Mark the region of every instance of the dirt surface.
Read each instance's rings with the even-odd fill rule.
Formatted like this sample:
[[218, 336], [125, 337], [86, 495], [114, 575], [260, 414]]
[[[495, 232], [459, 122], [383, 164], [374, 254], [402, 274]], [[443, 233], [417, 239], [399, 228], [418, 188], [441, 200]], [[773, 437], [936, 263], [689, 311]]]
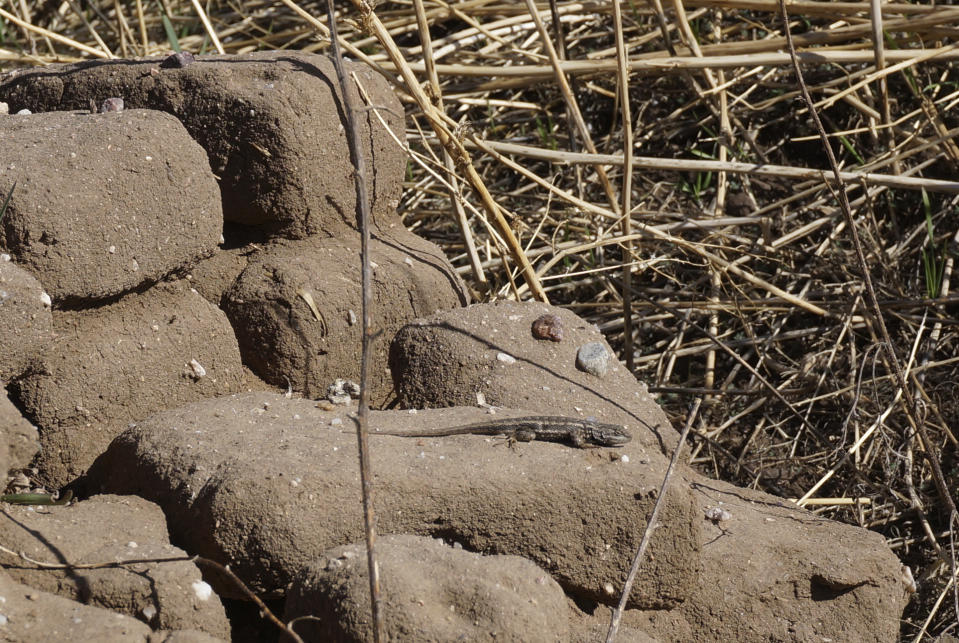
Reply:
[[29, 370], [10, 387], [15, 401], [40, 431], [42, 451], [36, 463], [40, 470], [39, 479], [54, 490], [81, 474], [127, 424], [170, 406], [243, 390], [244, 376], [236, 341], [225, 315], [180, 281], [150, 289], [142, 294], [131, 294], [109, 305], [81, 311], [57, 311], [54, 322], [58, 336], [46, 346]]
[[[18, 72], [0, 82], [0, 101], [8, 102], [12, 114], [24, 108], [37, 112], [57, 110], [87, 110], [92, 99], [98, 106], [105, 98], [122, 96], [126, 109], [145, 108], [173, 114], [207, 153], [212, 171], [220, 180], [224, 216], [228, 221], [262, 227], [265, 232], [295, 239], [313, 235], [333, 236], [356, 227], [353, 168], [342, 123], [342, 104], [331, 61], [324, 56], [292, 52], [259, 52], [234, 56], [198, 56], [196, 62], [182, 68], [161, 67], [162, 59], [89, 62]], [[362, 64], [346, 63], [347, 73], [355, 73], [376, 109], [367, 110], [357, 118], [366, 153], [374, 231], [384, 231], [399, 222], [395, 212], [405, 168], [405, 153], [383, 126], [378, 116], [402, 139], [402, 107], [384, 79]]]
[[[66, 560], [140, 558], [175, 547], [228, 564], [250, 588], [278, 609], [291, 591], [290, 615], [320, 603], [335, 633], [364, 637], [362, 521], [353, 419], [356, 401], [337, 406], [316, 399], [336, 377], [357, 379], [360, 347], [358, 265], [352, 170], [330, 63], [320, 56], [279, 52], [226, 58], [209, 56], [180, 69], [153, 60], [86, 63], [19, 73], [0, 80], [0, 97], [14, 110], [80, 109], [114, 96], [139, 110], [105, 114], [71, 113], [5, 117], [12, 130], [79, 132], [65, 148], [37, 138], [53, 161], [7, 146], [0, 154], [0, 193], [7, 194], [18, 177], [16, 217], [4, 218], [0, 249], [14, 256], [0, 280], [18, 263], [40, 277], [37, 283], [11, 275], [10, 306], [0, 293], [10, 399], [4, 426], [11, 491], [42, 482], [52, 490], [67, 484], [80, 501], [68, 506], [17, 508], [7, 515], [21, 524], [0, 540], [21, 550]], [[463, 285], [437, 248], [402, 229], [394, 209], [406, 161], [387, 128], [401, 133], [400, 106], [383, 79], [356, 65], [357, 75], [379, 109], [363, 111], [361, 136], [371, 149], [376, 346], [372, 362], [374, 402], [394, 407], [372, 413], [370, 444], [380, 533], [398, 536], [383, 541], [392, 640], [528, 640], [534, 631], [553, 641], [600, 639], [660, 490], [678, 435], [648, 392], [617, 360], [598, 330], [570, 312], [541, 304], [504, 302], [470, 306]], [[775, 497], [709, 480], [680, 464], [669, 486], [624, 618], [621, 640], [894, 641], [906, 596], [899, 562], [878, 535], [825, 520]], [[39, 570], [12, 556], [1, 561], [34, 589], [0, 577], [0, 613], [13, 625], [0, 631], [19, 640], [56, 640], [74, 617], [85, 620], [71, 635], [86, 640], [205, 640], [228, 634], [219, 612], [183, 590], [168, 603], [160, 581], [194, 587], [196, 569], [139, 563], [126, 572], [68, 574]], [[633, 436], [623, 446], [586, 448], [540, 441], [515, 443], [490, 435], [419, 437], [375, 435], [376, 431], [434, 429], [534, 414], [617, 423]], [[236, 642], [269, 638], [235, 586], [206, 571], [205, 580], [226, 600]], [[103, 622], [98, 610], [43, 593], [47, 589], [131, 614]], [[41, 450], [28, 470], [21, 468], [36, 449], [29, 422], [39, 429]], [[99, 220], [76, 197], [94, 193]], [[160, 616], [143, 607], [148, 599], [168, 605]], [[100, 491], [139, 497], [122, 500], [95, 496]], [[37, 267], [70, 256], [48, 273]], [[52, 311], [43, 306], [42, 292], [52, 293]], [[171, 635], [164, 627], [193, 627]]]
[[[398, 637], [427, 643], [460, 640], [481, 641], [550, 642], [568, 640], [570, 634], [564, 592], [544, 571], [524, 558], [505, 556], [484, 556], [451, 547], [439, 540], [414, 536], [384, 536], [377, 544], [385, 612], [390, 620], [386, 628]], [[369, 622], [369, 592], [365, 545], [346, 545], [327, 552], [302, 571], [292, 584], [284, 615], [285, 622], [304, 615], [317, 615], [321, 623], [305, 622], [295, 630], [306, 641], [368, 641], [373, 638]]]
[[3, 467], [0, 471], [21, 470], [28, 467], [39, 451], [40, 447], [37, 428], [24, 418], [20, 412], [7, 396], [0, 396], [0, 424], [3, 428], [3, 440], [0, 440], [0, 463]]
[[0, 641], [12, 643], [48, 643], [56, 641], [92, 641], [115, 643], [215, 643], [222, 640], [196, 630], [154, 630], [148, 625], [134, 618], [108, 610], [86, 605], [15, 582], [0, 569], [0, 595], [3, 599], [0, 611], [4, 624], [0, 631]]
[[[530, 409], [542, 414], [578, 416], [625, 424], [643, 445], [670, 454], [678, 443], [678, 434], [644, 387], [613, 356], [607, 373], [602, 378], [589, 374], [577, 366], [577, 352], [585, 345], [598, 342], [610, 357], [614, 353], [597, 329], [569, 311], [538, 303], [501, 301], [496, 303], [440, 312], [401, 328], [391, 343], [389, 357], [400, 405], [412, 408], [471, 406], [481, 402], [501, 407]], [[544, 315], [554, 316], [563, 330], [563, 341], [534, 337], [533, 325]]]
[[199, 259], [213, 253], [222, 231], [222, 215], [217, 186], [205, 154], [176, 118], [150, 109], [99, 114], [61, 112], [7, 117], [0, 132], [0, 188], [13, 193], [0, 227], [0, 244], [20, 265], [38, 278], [54, 301], [71, 305], [113, 297], [192, 266]]
[[44, 343], [52, 339], [52, 317], [49, 302], [45, 301], [48, 296], [39, 282], [27, 271], [10, 262], [8, 254], [6, 258], [0, 257], [0, 326], [4, 331], [0, 336], [0, 381], [6, 382], [22, 373]]
[[[211, 400], [154, 416], [123, 433], [91, 469], [88, 491], [138, 494], [162, 506], [168, 517], [175, 543], [218, 561], [232, 561], [234, 571], [259, 593], [280, 596], [298, 569], [326, 549], [363, 537], [352, 423], [346, 411], [323, 411], [310, 401], [260, 393]], [[380, 502], [390, 509], [378, 517], [383, 533], [415, 533], [453, 540], [474, 551], [521, 555], [544, 567], [572, 594], [593, 600], [609, 599], [604, 584], [622, 578], [661, 479], [664, 457], [635, 441], [619, 449], [576, 449], [565, 445], [535, 442], [509, 448], [504, 441], [478, 435], [430, 439], [374, 436], [372, 465], [377, 473]], [[697, 574], [700, 519], [688, 490], [675, 488], [666, 497], [663, 523], [650, 544], [656, 560], [634, 594], [639, 604], [651, 607], [675, 606], [691, 592]], [[491, 417], [477, 408], [374, 412], [371, 421], [374, 430], [407, 430], [468, 424]], [[530, 414], [516, 410], [496, 418]]]
[[[95, 496], [81, 505], [48, 507], [40, 511], [28, 506], [9, 507], [0, 521], [0, 541], [9, 549], [27, 554], [31, 559], [45, 562], [86, 561], [184, 557], [187, 553], [169, 545], [164, 514], [156, 505], [135, 496]], [[198, 567], [186, 560], [162, 564], [156, 562], [127, 567], [82, 570], [39, 569], [9, 554], [0, 554], [0, 563], [13, 580], [43, 591], [136, 617], [152, 615], [147, 621], [153, 627], [163, 629], [195, 629], [219, 638], [229, 637], [229, 625], [217, 595], [195, 591], [203, 581]]]
[[[360, 366], [355, 349], [361, 342], [361, 296], [356, 286], [360, 281], [359, 240], [313, 238], [308, 240], [275, 242], [252, 258], [223, 299], [223, 306], [235, 330], [244, 361], [264, 380], [281, 388], [289, 385], [311, 398], [326, 397], [328, 385], [338, 378], [360, 381]], [[463, 292], [449, 287], [451, 271], [441, 270], [395, 245], [374, 239], [370, 245], [375, 323], [374, 332], [381, 337], [390, 337], [409, 320], [461, 305]], [[382, 407], [394, 389], [387, 363], [388, 341], [374, 343], [374, 369], [370, 375], [372, 404]], [[441, 264], [446, 261], [434, 248], [426, 258]]]

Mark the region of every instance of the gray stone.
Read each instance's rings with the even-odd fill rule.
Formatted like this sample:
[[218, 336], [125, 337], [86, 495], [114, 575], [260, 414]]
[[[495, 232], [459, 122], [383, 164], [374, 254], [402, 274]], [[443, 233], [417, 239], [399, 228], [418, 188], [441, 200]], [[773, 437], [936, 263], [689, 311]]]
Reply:
[[580, 347], [577, 353], [576, 360], [577, 367], [586, 372], [599, 377], [605, 376], [608, 371], [609, 363], [611, 356], [604, 343], [600, 342], [590, 342]]
[[[659, 406], [641, 383], [617, 360], [611, 360], [606, 376], [599, 379], [576, 368], [576, 347], [593, 342], [601, 344], [609, 355], [613, 354], [598, 329], [570, 311], [535, 302], [500, 301], [444, 311], [411, 322], [397, 332], [390, 347], [389, 362], [400, 405], [409, 408], [433, 408], [449, 406], [470, 406], [483, 403], [499, 407], [527, 409], [543, 415], [579, 417], [626, 425], [634, 441], [670, 454], [678, 441], [678, 435]], [[563, 342], [540, 341], [531, 330], [534, 322], [545, 314], [555, 315], [564, 329]], [[500, 353], [516, 360], [510, 364], [499, 358]]]
[[150, 627], [134, 618], [117, 614], [101, 608], [86, 605], [15, 582], [4, 571], [0, 571], [0, 618], [4, 623], [0, 628], [0, 640], [15, 643], [83, 642], [92, 641], [107, 643], [147, 643], [152, 634]]

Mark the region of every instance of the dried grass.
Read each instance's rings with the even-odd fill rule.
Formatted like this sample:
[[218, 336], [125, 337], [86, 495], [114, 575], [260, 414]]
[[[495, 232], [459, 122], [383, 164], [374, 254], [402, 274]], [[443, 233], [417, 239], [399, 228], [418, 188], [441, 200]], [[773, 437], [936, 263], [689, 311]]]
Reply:
[[[401, 206], [407, 225], [441, 245], [480, 298], [545, 297], [597, 323], [680, 426], [695, 398], [703, 401], [693, 428], [692, 461], [709, 474], [799, 501], [813, 511], [881, 532], [921, 583], [903, 623], [902, 640], [915, 640], [956, 626], [948, 569], [949, 527], [898, 398], [904, 395], [917, 399], [952, 489], [957, 487], [957, 323], [951, 280], [959, 239], [959, 153], [955, 107], [959, 100], [957, 8], [889, 3], [873, 15], [870, 3], [797, 1], [788, 5], [805, 75], [846, 175], [872, 278], [901, 362], [912, 362], [908, 391], [897, 390], [863, 303], [863, 286], [820, 148], [788, 63], [776, 0], [696, 0], [624, 4], [618, 20], [612, 3], [537, 4], [536, 21], [523, 3], [482, 0], [384, 3], [369, 17], [342, 6], [344, 48], [393, 80], [408, 106], [409, 182]], [[48, 2], [7, 1], [0, 55], [2, 68], [90, 58], [165, 54], [172, 48], [163, 25], [164, 13], [182, 49], [201, 52], [288, 48], [325, 52], [328, 43], [322, 2], [208, 2], [205, 28], [195, 0]], [[628, 195], [622, 195], [624, 164], [634, 168]], [[630, 77], [627, 112], [620, 103], [624, 73]]]

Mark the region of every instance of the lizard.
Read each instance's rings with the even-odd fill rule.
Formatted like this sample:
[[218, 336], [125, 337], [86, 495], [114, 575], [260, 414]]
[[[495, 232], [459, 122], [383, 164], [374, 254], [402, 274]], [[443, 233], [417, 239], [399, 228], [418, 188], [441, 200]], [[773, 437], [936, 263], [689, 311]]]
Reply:
[[567, 443], [572, 446], [582, 448], [597, 446], [612, 447], [628, 443], [632, 437], [623, 425], [597, 422], [593, 420], [558, 416], [527, 416], [523, 417], [496, 419], [478, 423], [427, 430], [397, 431], [371, 431], [372, 435], [430, 438], [458, 435], [504, 435], [515, 441], [526, 442], [535, 440]]

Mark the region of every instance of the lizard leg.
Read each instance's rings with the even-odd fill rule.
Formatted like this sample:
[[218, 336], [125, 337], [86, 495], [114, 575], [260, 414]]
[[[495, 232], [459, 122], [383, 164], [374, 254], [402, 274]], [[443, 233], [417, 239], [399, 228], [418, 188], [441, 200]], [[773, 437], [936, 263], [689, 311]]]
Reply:
[[536, 439], [536, 432], [533, 430], [520, 428], [516, 430], [513, 437], [515, 441], [522, 442], [530, 442]]

